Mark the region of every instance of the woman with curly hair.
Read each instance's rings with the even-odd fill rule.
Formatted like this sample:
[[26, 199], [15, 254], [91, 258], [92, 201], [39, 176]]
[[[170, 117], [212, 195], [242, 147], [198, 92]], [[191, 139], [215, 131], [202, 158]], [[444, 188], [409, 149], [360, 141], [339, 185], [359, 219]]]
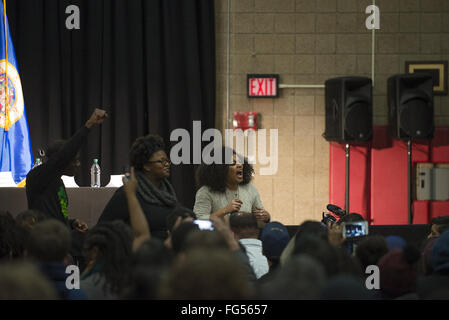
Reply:
[[[165, 145], [162, 138], [156, 135], [146, 135], [137, 139], [133, 144], [130, 151], [130, 165], [134, 168], [136, 178], [138, 182], [137, 193], [137, 197], [147, 220], [152, 236], [164, 240], [167, 238], [167, 226], [166, 222], [167, 216], [171, 213], [178, 203], [174, 189], [168, 180], [170, 173], [170, 167], [171, 163], [165, 151]], [[128, 210], [126, 194], [122, 186], [115, 193], [105, 208], [98, 222], [121, 220], [130, 224], [130, 218]]]
[[242, 157], [232, 150], [233, 157], [232, 163], [228, 164], [224, 160], [227, 148], [222, 148], [222, 164], [213, 163], [200, 165], [197, 172], [197, 182], [200, 187], [196, 194], [195, 205], [193, 210], [199, 219], [210, 219], [210, 217], [218, 217], [223, 218], [234, 212], [251, 212], [255, 214], [259, 222], [268, 222], [270, 219], [270, 215], [263, 207], [259, 193], [255, 187], [250, 183], [254, 172], [252, 165], [248, 163], [247, 159]]

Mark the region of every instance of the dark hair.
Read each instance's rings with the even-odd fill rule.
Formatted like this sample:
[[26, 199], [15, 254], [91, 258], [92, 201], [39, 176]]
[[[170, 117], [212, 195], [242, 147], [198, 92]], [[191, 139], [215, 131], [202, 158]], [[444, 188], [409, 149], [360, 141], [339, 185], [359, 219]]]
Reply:
[[105, 293], [108, 291], [114, 294], [120, 294], [128, 282], [128, 273], [130, 261], [132, 253], [132, 246], [133, 236], [131, 228], [122, 221], [117, 220], [110, 222], [103, 222], [88, 231], [84, 244], [84, 248], [89, 250], [95, 247], [99, 249], [99, 254], [97, 258], [96, 264], [100, 266], [99, 275], [105, 278], [105, 284], [103, 288]]
[[9, 259], [16, 258], [22, 256], [24, 249], [24, 244], [26, 237], [27, 233], [25, 229], [20, 227], [17, 223], [12, 215], [7, 211], [0, 211], [0, 259]]
[[143, 136], [136, 139], [132, 145], [129, 153], [130, 165], [134, 167], [138, 171], [142, 171], [145, 164], [146, 164], [153, 154], [161, 150], [165, 150], [165, 145], [163, 139], [158, 135], [148, 134], [150, 135]]
[[71, 238], [69, 228], [61, 222], [55, 219], [49, 219], [36, 224], [35, 226], [31, 231], [27, 243], [27, 249], [30, 256], [41, 262], [61, 262], [69, 252], [71, 247]]
[[444, 231], [449, 230], [449, 216], [438, 216], [440, 217], [433, 218], [431, 221], [431, 223], [437, 225], [437, 229], [440, 234], [442, 234]]
[[357, 213], [352, 213], [345, 215], [339, 219], [336, 223], [337, 225], [341, 225], [342, 223], [353, 222], [358, 222], [365, 221], [365, 220], [362, 215], [361, 215]]
[[[225, 160], [226, 156], [226, 150], [229, 149], [223, 146], [221, 150], [222, 154], [222, 160], [221, 164], [211, 163], [213, 164], [201, 164], [198, 168], [196, 173], [196, 177], [198, 188], [205, 186], [209, 187], [212, 191], [219, 192], [226, 192], [226, 184], [229, 167]], [[233, 154], [237, 155], [237, 157], [243, 159], [243, 180], [240, 184], [245, 185], [251, 181], [254, 170], [251, 164], [249, 164], [247, 159], [240, 156], [233, 149]]]
[[184, 250], [186, 240], [189, 234], [195, 232], [199, 232], [200, 229], [199, 229], [198, 225], [197, 225], [192, 222], [182, 222], [174, 231], [173, 229], [172, 238], [172, 246], [173, 250], [176, 254]]
[[296, 238], [298, 238], [306, 234], [312, 234], [326, 241], [328, 240], [328, 231], [326, 227], [321, 223], [320, 222], [307, 220], [300, 225], [296, 233]]
[[258, 237], [259, 233], [258, 225], [257, 220], [254, 214], [245, 212], [235, 213], [231, 214], [229, 221], [231, 230], [241, 239], [245, 238], [249, 238]]
[[46, 216], [43, 212], [33, 209], [29, 209], [18, 214], [15, 218], [17, 224], [26, 228], [34, 227], [37, 223], [44, 221], [47, 217]]
[[130, 286], [124, 296], [125, 299], [156, 299], [160, 284], [161, 281], [167, 269], [171, 267], [173, 256], [172, 252], [167, 248], [161, 240], [155, 238], [151, 238], [146, 240], [133, 255], [131, 265]]
[[322, 263], [315, 258], [307, 254], [300, 254], [291, 257], [282, 268], [279, 268], [274, 275], [274, 279], [262, 285], [262, 289], [263, 299], [278, 300], [318, 299], [321, 292], [326, 283], [326, 273]]
[[179, 299], [200, 300], [208, 299], [217, 300], [231, 300], [254, 299], [254, 288], [248, 283], [245, 271], [242, 265], [232, 253], [227, 250], [213, 250], [211, 251], [198, 249], [186, 252], [186, 255], [177, 260], [163, 281], [159, 298], [166, 299], [181, 300]]
[[53, 142], [48, 146], [45, 152], [45, 157], [47, 160], [54, 154], [58, 152], [67, 141], [68, 140], [64, 140], [60, 139]]
[[0, 264], [0, 300], [55, 300], [59, 299], [55, 286], [47, 279], [37, 267], [29, 262], [18, 261]]
[[328, 276], [335, 275], [338, 271], [338, 257], [336, 252], [330, 244], [326, 241], [313, 234], [305, 234], [299, 237], [296, 237], [295, 242], [295, 246], [292, 255], [295, 256], [301, 254], [306, 254], [314, 258], [321, 263], [325, 269]]
[[360, 241], [356, 248], [355, 254], [361, 264], [363, 269], [365, 270], [367, 266], [372, 265], [377, 265], [377, 264], [381, 257], [388, 253], [388, 248], [386, 240], [383, 236], [375, 235], [377, 236], [370, 236]]
[[201, 230], [198, 232], [193, 232], [189, 233], [186, 239], [185, 243], [183, 247], [185, 252], [194, 249], [199, 249], [208, 251], [222, 249], [227, 250], [228, 246], [226, 241], [222, 235], [217, 231], [205, 230]]
[[196, 219], [196, 214], [191, 210], [185, 207], [181, 206], [176, 206], [170, 213], [167, 217], [166, 222], [168, 231], [173, 232], [173, 228], [175, 224], [179, 216], [183, 219], [190, 217], [194, 219]]

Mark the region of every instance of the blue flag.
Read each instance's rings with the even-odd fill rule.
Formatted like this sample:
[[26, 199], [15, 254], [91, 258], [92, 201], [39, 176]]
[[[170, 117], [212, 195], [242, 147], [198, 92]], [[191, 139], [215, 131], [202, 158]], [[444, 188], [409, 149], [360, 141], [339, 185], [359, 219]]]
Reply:
[[15, 53], [9, 29], [8, 21], [4, 9], [3, 2], [0, 2], [0, 103], [0, 141], [1, 145], [0, 156], [0, 171], [11, 171], [14, 180], [17, 184], [24, 179], [32, 167], [33, 158], [32, 153], [23, 95], [20, 77], [18, 71]]

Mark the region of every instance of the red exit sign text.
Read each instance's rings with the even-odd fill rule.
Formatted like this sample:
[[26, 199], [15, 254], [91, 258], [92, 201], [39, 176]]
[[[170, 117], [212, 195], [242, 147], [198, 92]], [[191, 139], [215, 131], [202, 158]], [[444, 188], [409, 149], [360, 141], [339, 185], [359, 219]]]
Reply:
[[274, 97], [278, 97], [279, 75], [273, 74], [249, 74], [247, 77], [247, 87], [248, 97], [267, 97], [271, 98]]

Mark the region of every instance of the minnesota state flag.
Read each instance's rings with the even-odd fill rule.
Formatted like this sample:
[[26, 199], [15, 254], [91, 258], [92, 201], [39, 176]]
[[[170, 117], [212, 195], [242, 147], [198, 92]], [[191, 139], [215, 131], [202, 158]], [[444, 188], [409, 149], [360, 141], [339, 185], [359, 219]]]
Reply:
[[0, 7], [0, 141], [1, 145], [0, 156], [0, 171], [11, 171], [14, 180], [17, 184], [24, 179], [32, 167], [33, 158], [32, 154], [27, 121], [20, 77], [17, 69], [17, 65], [15, 53], [9, 29], [8, 21], [6, 15], [6, 0], [2, 0]]

